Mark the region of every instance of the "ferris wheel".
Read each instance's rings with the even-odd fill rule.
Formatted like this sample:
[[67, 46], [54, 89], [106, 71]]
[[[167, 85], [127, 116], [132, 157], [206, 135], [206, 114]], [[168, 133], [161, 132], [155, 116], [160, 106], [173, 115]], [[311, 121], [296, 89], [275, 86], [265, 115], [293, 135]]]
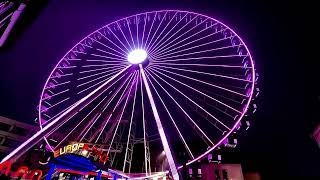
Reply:
[[[221, 144], [239, 125], [251, 103], [252, 97], [255, 87], [256, 74], [253, 60], [247, 47], [241, 38], [231, 29], [220, 21], [204, 15], [192, 12], [172, 10], [163, 10], [143, 13], [127, 17], [108, 24], [88, 35], [68, 51], [53, 69], [44, 86], [39, 103], [39, 123], [42, 130], [46, 132], [45, 137], [49, 145], [52, 150], [70, 142], [82, 142], [105, 145], [110, 161], [110, 168], [122, 171], [126, 173], [141, 173], [141, 177], [148, 177], [155, 171], [159, 171], [159, 157], [163, 154], [166, 166], [163, 171], [170, 170], [174, 178], [178, 176], [177, 172], [182, 166], [182, 162], [177, 158], [181, 152], [187, 154], [188, 165], [202, 158]], [[56, 144], [49, 143], [50, 138], [56, 140]]]

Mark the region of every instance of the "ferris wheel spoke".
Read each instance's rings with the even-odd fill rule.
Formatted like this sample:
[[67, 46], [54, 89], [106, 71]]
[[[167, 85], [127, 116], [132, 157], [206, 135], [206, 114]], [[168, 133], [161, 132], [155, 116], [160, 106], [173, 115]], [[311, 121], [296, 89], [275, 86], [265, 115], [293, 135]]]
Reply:
[[[133, 38], [133, 37], [129, 23], [127, 17], [126, 19], [125, 17], [126, 21], [129, 31], [130, 35], [133, 45], [134, 49], [136, 49], [135, 44]], [[133, 50], [133, 49], [132, 48], [132, 50]]]
[[117, 63], [120, 61], [110, 61], [103, 59], [86, 59], [87, 62], [104, 62], [104, 64], [110, 65], [107, 63]]
[[108, 77], [112, 77], [112, 75], [117, 73], [121, 70], [117, 69], [115, 70], [114, 70], [108, 74], [107, 75], [101, 76], [97, 78], [93, 79], [89, 81], [84, 82], [84, 83], [79, 84], [75, 87], [80, 87], [87, 84], [91, 83], [100, 79]]
[[[101, 130], [105, 128], [105, 124], [106, 126], [110, 120], [112, 116], [112, 114], [108, 115], [107, 117], [101, 118], [104, 119], [103, 121], [98, 124], [100, 124], [100, 128], [99, 126], [98, 129], [93, 132], [94, 133], [90, 135], [88, 142], [91, 143], [94, 141], [95, 138], [96, 140], [97, 141], [93, 144], [97, 144], [97, 142], [102, 134], [104, 132]], [[96, 138], [97, 136], [97, 140]]]
[[77, 58], [64, 58], [64, 60], [69, 61], [81, 61], [83, 59]]
[[127, 65], [123, 64], [121, 65], [116, 65], [104, 68], [101, 68], [90, 70], [81, 71], [79, 72], [80, 74], [93, 72], [98, 71], [112, 69], [118, 67], [122, 67], [123, 68]]
[[214, 144], [210, 139], [204, 132], [195, 122], [189, 115], [181, 106], [173, 97], [153, 76], [148, 70], [146, 72], [148, 76], [150, 76], [163, 90], [175, 103], [180, 109], [188, 118], [191, 122], [201, 134], [201, 136], [205, 137], [206, 141], [205, 140], [206, 145], [209, 141], [209, 144], [214, 145]]
[[[168, 50], [163, 53], [163, 52], [156, 54], [157, 57], [162, 58], [164, 57], [167, 58], [167, 56], [175, 54], [186, 51], [197, 48], [205, 46], [210, 44], [214, 44], [218, 42], [225, 41], [223, 40], [227, 40], [231, 37], [226, 37], [212, 41], [193, 46], [189, 48], [183, 48], [182, 50], [178, 50], [176, 49], [181, 49], [183, 47], [191, 44], [204, 39], [207, 37], [211, 36], [217, 33], [212, 33], [214, 34], [211, 34], [202, 38], [199, 38], [195, 40], [188, 43], [184, 43], [183, 45], [179, 46], [176, 47]], [[218, 47], [220, 48], [231, 47], [236, 47], [241, 45], [231, 45], [233, 46]], [[204, 51], [203, 49], [203, 52], [209, 51], [211, 50], [209, 50]], [[214, 48], [217, 49], [219, 48]], [[173, 53], [168, 53], [171, 52]]]
[[139, 29], [138, 26], [140, 17], [138, 20], [138, 15], [135, 16], [136, 22], [136, 33], [137, 47], [140, 48], [139, 37]]
[[[195, 19], [199, 16], [197, 15], [195, 16], [188, 22], [179, 29], [167, 39], [165, 41], [159, 45], [158, 44], [158, 48], [154, 50], [160, 51], [163, 47], [164, 48], [168, 45], [172, 43], [172, 41], [168, 43], [166, 42], [172, 39], [170, 38], [172, 38], [183, 29], [188, 25]], [[188, 15], [188, 14], [189, 13], [185, 14]], [[186, 18], [187, 20], [187, 17]], [[165, 44], [166, 43], [168, 44]]]
[[70, 69], [78, 67], [76, 66], [68, 66], [62, 67], [64, 66], [59, 66], [55, 68], [58, 69]]
[[[82, 142], [83, 142], [83, 140], [87, 134], [91, 129], [95, 123], [96, 123], [99, 118], [100, 118], [101, 114], [95, 114], [94, 116], [85, 127], [76, 139], [80, 139], [77, 141]], [[79, 137], [82, 136], [81, 138]]]
[[183, 136], [174, 120], [170, 112], [162, 99], [157, 90], [150, 79], [149, 80], [149, 76], [146, 76], [150, 83], [157, 95], [165, 109], [169, 116], [175, 128], [179, 135], [180, 140], [183, 142], [184, 146], [186, 149], [189, 155], [192, 159], [194, 159], [194, 155], [192, 153]]
[[[69, 108], [73, 108], [76, 103], [73, 104], [67, 108], [66, 109], [66, 110], [60, 112], [49, 120], [48, 121], [46, 124], [49, 122], [50, 124], [50, 120], [54, 120], [57, 116], [58, 117], [67, 111], [71, 109]], [[66, 122], [70, 119], [76, 115], [74, 114], [72, 115], [66, 119], [64, 121], [62, 124], [62, 125], [56, 127], [51, 131], [54, 132], [58, 129]], [[41, 129], [45, 128], [46, 127], [41, 127]], [[52, 151], [54, 150], [50, 147], [50, 148]], [[52, 134], [47, 135], [49, 136]]]
[[[128, 81], [129, 78], [128, 77], [117, 91], [116, 90], [115, 96], [113, 96], [111, 101], [109, 102], [111, 102], [120, 91], [124, 85], [125, 83], [126, 85], [116, 104], [111, 112], [116, 112], [115, 111], [117, 107], [118, 109], [118, 106], [122, 100], [122, 98], [127, 89], [129, 84], [130, 84], [131, 81], [133, 76], [136, 76], [131, 74], [130, 76], [130, 80]], [[99, 130], [100, 132], [95, 142], [96, 143], [97, 143], [105, 128], [110, 120], [111, 116], [112, 118], [112, 113], [111, 114], [106, 121], [101, 129]], [[108, 103], [102, 111], [103, 113], [107, 107], [108, 107], [110, 103]], [[90, 140], [90, 142], [92, 141], [94, 137]]]
[[[228, 130], [230, 130], [230, 128], [217, 118], [201, 106], [193, 100], [178, 89], [172, 85], [172, 84], [167, 81], [166, 81], [158, 75], [155, 72], [159, 73], [160, 72], [154, 69], [151, 70], [153, 71], [149, 71], [152, 73], [164, 82], [174, 89], [182, 95], [191, 102], [199, 108], [206, 113], [211, 117], [217, 122], [219, 123]], [[216, 126], [217, 125], [210, 123], [213, 125], [219, 130], [221, 131], [221, 129]], [[212, 122], [210, 121], [208, 120], [208, 122]]]
[[[117, 25], [120, 30], [128, 45], [132, 52], [133, 49], [127, 39], [124, 33], [123, 32], [121, 27], [120, 27], [118, 22], [116, 22]], [[129, 27], [128, 26], [128, 28], [129, 28]]]
[[[218, 33], [223, 32], [221, 31], [226, 30], [224, 29], [222, 30], [221, 30], [217, 32], [212, 33], [201, 38], [197, 38], [196, 40], [191, 41], [187, 43], [185, 43], [182, 45], [175, 48], [172, 48], [166, 51], [164, 50], [161, 51], [156, 54], [156, 55], [160, 54], [158, 55], [164, 54], [169, 52], [173, 52], [172, 51], [183, 47], [193, 43], [207, 38]], [[177, 44], [179, 44], [185, 40], [187, 39], [185, 39], [181, 41]], [[207, 44], [209, 43], [204, 43]]]
[[40, 111], [42, 112], [45, 112], [58, 105], [70, 99], [70, 97], [68, 97], [54, 104], [49, 106], [49, 107], [44, 110]]
[[[136, 100], [137, 89], [138, 81], [137, 75], [135, 82], [135, 89], [132, 108], [131, 116], [130, 121], [128, 134], [126, 146], [126, 150], [124, 160], [123, 168], [123, 172], [125, 172], [126, 168], [128, 152], [129, 144], [131, 135], [132, 127], [133, 120], [135, 108]], [[130, 173], [130, 168], [129, 171]], [[133, 152], [133, 149], [132, 150]]]
[[[92, 121], [82, 130], [86, 132], [84, 134], [82, 133], [80, 134], [83, 134], [81, 138], [80, 141], [81, 142], [92, 128], [93, 126], [101, 116], [105, 109], [105, 107], [103, 110], [98, 113], [98, 115], [94, 116], [94, 120], [93, 118]], [[106, 107], [108, 107], [115, 97], [116, 97], [117, 93], [114, 93], [112, 97], [111, 96], [111, 100], [110, 98], [105, 106]], [[112, 114], [110, 114], [107, 121], [109, 121], [110, 117], [111, 119]], [[102, 100], [101, 102], [103, 102]]]
[[[162, 37], [161, 36], [166, 29], [175, 17], [176, 16], [178, 12], [175, 12], [174, 16], [172, 16], [172, 17], [165, 27], [163, 29], [157, 37], [155, 41], [154, 40], [154, 44], [153, 42], [149, 48], [149, 52], [150, 51], [152, 50], [154, 45], [158, 44], [158, 41], [156, 41], [160, 38], [158, 37]], [[166, 16], [165, 14], [164, 18]]]
[[[99, 105], [109, 96], [105, 96], [88, 114], [64, 137], [58, 144], [56, 147], [58, 147], [72, 134], [83, 121], [87, 119], [92, 112], [96, 110]], [[98, 119], [101, 115], [102, 113], [99, 114], [96, 114], [86, 126], [78, 136], [76, 139], [79, 139], [82, 134], [86, 133], [85, 134], [81, 139], [81, 141], [82, 141], [87, 132], [85, 133], [85, 130], [92, 128], [93, 125]], [[114, 85], [117, 82], [124, 77], [124, 75], [121, 77], [116, 81], [110, 85], [107, 89], [108, 89]], [[75, 116], [77, 114], [75, 114], [73, 115], [66, 120], [68, 120]], [[79, 110], [78, 111], [78, 112], [82, 111], [85, 107], [84, 107]], [[94, 99], [88, 103], [86, 104], [90, 104]], [[60, 127], [58, 127], [53, 131], [55, 131]], [[90, 124], [92, 126], [89, 128]], [[70, 106], [71, 107], [74, 105]]]
[[118, 68], [114, 68], [108, 71], [104, 71], [99, 73], [95, 73], [90, 75], [81, 77], [82, 78], [77, 78], [77, 80], [81, 80], [85, 79], [99, 75], [104, 74], [111, 72], [117, 71], [123, 69], [123, 67], [116, 67]]
[[101, 81], [90, 86], [76, 93], [79, 94], [80, 94], [89, 90], [89, 89], [93, 89], [91, 88], [96, 87], [101, 84], [105, 82], [106, 81], [108, 80], [104, 80], [102, 81]]
[[140, 46], [141, 50], [144, 46], [144, 39], [145, 35], [144, 37], [145, 33], [145, 29], [147, 20], [147, 13], [146, 13], [143, 19], [144, 19], [144, 23], [142, 35], [141, 44], [141, 48]]
[[125, 54], [122, 53], [122, 52], [126, 53], [125, 51], [112, 41], [101, 33], [101, 32], [98, 31], [98, 33], [102, 35], [104, 38], [110, 42], [116, 47], [120, 50], [122, 51], [121, 53], [120, 51], [113, 49], [115, 48], [112, 48], [101, 42], [93, 38], [89, 38], [92, 40], [105, 47], [106, 48], [107, 48], [113, 51], [114, 52], [118, 53], [124, 56], [125, 58]]
[[51, 92], [53, 93], [51, 94], [47, 97], [42, 98], [42, 101], [49, 99], [53, 99], [52, 98], [62, 94], [69, 91], [71, 89], [66, 89], [59, 92], [55, 93]]
[[[112, 95], [111, 99], [108, 100], [102, 107], [103, 107], [98, 114], [97, 120], [103, 113], [104, 113], [107, 107], [109, 107], [110, 104], [116, 96], [125, 83], [127, 82], [128, 78], [127, 78], [118, 90]], [[110, 120], [111, 116], [112, 118], [112, 113], [111, 113], [104, 122], [102, 129], [96, 131], [93, 136], [89, 139], [89, 142], [92, 142], [95, 138], [97, 134], [98, 136], [98, 137], [95, 142], [96, 144], [102, 134], [104, 130], [104, 129]], [[85, 127], [83, 131], [87, 129], [88, 129], [84, 135], [83, 136], [81, 140], [82, 142], [82, 140], [90, 130], [96, 122], [97, 121], [93, 121], [93, 122], [89, 129], [87, 128], [88, 126], [86, 128]], [[117, 104], [111, 112], [114, 112], [117, 107]], [[132, 74], [131, 76], [130, 74], [130, 82], [131, 80]], [[121, 97], [118, 101], [118, 103], [121, 99]], [[99, 132], [99, 136], [98, 134]]]
[[[124, 44], [112, 30], [107, 26], [107, 27], [109, 30], [118, 41], [119, 43], [120, 41], [120, 43], [127, 51], [128, 53], [129, 51], [129, 50]], [[131, 48], [130, 45], [129, 47]]]
[[79, 51], [74, 50], [70, 51], [73, 52], [75, 54], [81, 54], [86, 55], [88, 53]]
[[173, 29], [186, 17], [188, 13], [187, 13], [181, 18], [180, 19], [166, 34], [152, 47], [154, 48], [150, 48], [149, 53], [154, 53], [154, 51], [156, 47], [160, 47], [161, 46], [157, 46], [165, 39], [163, 38], [166, 38]]
[[66, 85], [64, 84], [68, 84], [72, 81], [68, 81], [60, 83], [56, 84], [52, 85], [54, 86], [49, 86], [45, 87], [45, 90], [55, 88], [59, 86]]
[[[69, 106], [63, 110], [59, 112], [52, 117], [50, 117], [47, 121], [46, 119], [44, 123], [42, 123], [40, 121], [40, 127], [41, 129], [49, 122], [53, 120], [60, 115], [66, 111], [70, 108], [74, 106], [73, 105], [76, 103], [73, 104]], [[39, 121], [45, 120], [43, 119]], [[39, 109], [38, 112], [40, 113]]]
[[[184, 43], [183, 45], [179, 46], [178, 45], [191, 38], [194, 37], [199, 34], [207, 30], [213, 26], [217, 24], [218, 23], [215, 23], [204, 29], [193, 34], [192, 35], [185, 38], [179, 41], [174, 44], [170, 45], [171, 46], [164, 48], [166, 49], [159, 50], [157, 54], [165, 54], [172, 51], [180, 48], [193, 43], [204, 39], [211, 36], [219, 33], [226, 29], [224, 29], [220, 31], [212, 33], [208, 35], [201, 38], [197, 38], [196, 40], [191, 41], [188, 43]], [[217, 41], [205, 43], [205, 45], [208, 44], [220, 41], [225, 39], [227, 38], [222, 38], [224, 39], [215, 40]]]
[[157, 60], [155, 59], [157, 59], [154, 55], [154, 54], [149, 52], [148, 55], [149, 59], [150, 57], [150, 62], [157, 62]]
[[231, 109], [236, 112], [241, 114], [242, 112], [232, 107], [231, 106], [224, 103], [204, 93], [198, 90], [197, 89], [190, 86], [180, 81], [165, 74], [159, 71], [157, 71], [161, 69], [158, 69], [158, 70], [152, 68], [152, 69], [156, 71], [162, 75], [168, 78], [181, 84], [201, 94], [208, 98], [213, 100], [225, 106], [225, 107], [229, 107], [227, 108]]
[[[128, 104], [128, 101], [134, 84], [134, 80], [133, 82], [132, 80], [131, 85], [127, 96], [123, 107], [120, 114], [119, 118], [117, 119], [117, 123], [115, 131], [113, 134], [110, 144], [109, 149], [108, 147], [107, 155], [109, 155], [110, 151], [114, 141], [116, 135], [119, 128], [120, 123], [125, 110]], [[135, 78], [132, 79], [136, 79], [136, 75]]]
[[[105, 35], [99, 31], [96, 31], [104, 37], [104, 38], [110, 42], [120, 50], [123, 52], [124, 52], [124, 54], [128, 53], [121, 48], [114, 42], [108, 38], [105, 36], [107, 35]], [[115, 36], [113, 32], [108, 28], [110, 32], [111, 31], [114, 36]], [[118, 41], [120, 41], [122, 43], [119, 39]], [[126, 49], [127, 51], [129, 50], [127, 49]], [[102, 42], [101, 44], [103, 44]]]
[[121, 54], [121, 56], [110, 52], [108, 52], [104, 50], [97, 48], [95, 48], [96, 50], [101, 52], [115, 56], [121, 59], [125, 59], [125, 58], [124, 54]]
[[166, 11], [163, 17], [162, 18], [162, 19], [157, 28], [155, 32], [154, 34], [153, 32], [153, 35], [150, 41], [149, 42], [149, 43], [146, 48], [146, 50], [147, 52], [151, 43], [152, 45], [152, 41], [154, 37], [157, 33], [159, 28], [162, 24], [163, 20], [164, 20], [166, 15], [168, 11]]
[[[82, 46], [85, 46], [90, 48], [94, 50], [97, 50], [104, 53], [119, 57], [119, 58], [123, 58], [123, 57], [113, 53], [105, 51], [101, 49], [97, 48], [95, 48], [86, 44], [80, 43]], [[110, 49], [114, 51], [115, 51], [115, 50], [111, 48], [108, 46], [107, 46], [96, 40], [95, 41], [100, 44], [101, 44]]]
[[[174, 39], [170, 42], [156, 50], [159, 52], [162, 52], [170, 48], [171, 47], [176, 46], [178, 44], [182, 42], [180, 41], [176, 42], [177, 40], [185, 35], [196, 28], [197, 27], [208, 20], [208, 18], [206, 18], [206, 19], [195, 26], [194, 26]], [[195, 35], [200, 33], [203, 32], [203, 31], [209, 29], [207, 28], [204, 29], [192, 35], [187, 37], [188, 40], [191, 37], [195, 36]], [[170, 44], [174, 43], [175, 44], [171, 45]], [[167, 47], [169, 45], [171, 46], [169, 47]], [[212, 24], [211, 26], [213, 26]]]
[[98, 86], [99, 85], [109, 80], [111, 78], [106, 78], [108, 79], [102, 80], [101, 81], [90, 86], [86, 88], [81, 90], [82, 91], [77, 92], [77, 94], [80, 94], [85, 92], [88, 91], [88, 90]]
[[164, 70], [162, 68], [162, 70], [171, 74], [177, 75], [178, 76], [183, 77], [187, 79], [188, 79], [204, 84], [220, 89], [227, 91], [231, 93], [239, 95], [244, 97], [248, 97], [246, 95], [232, 90], [226, 88], [210, 83], [200, 80], [190, 77], [176, 73], [170, 71]]
[[109, 80], [111, 78], [109, 77], [110, 78], [105, 78], [105, 79], [93, 84], [93, 85], [90, 86], [86, 88], [81, 90], [82, 91], [77, 92], [77, 94], [80, 94], [89, 90], [89, 89], [93, 89], [91, 88], [96, 87], [101, 84]]
[[207, 97], [208, 98], [213, 100], [231, 109], [236, 112], [240, 113], [241, 114], [242, 112], [232, 107], [231, 106], [224, 103], [204, 93], [198, 90], [197, 89], [190, 86], [174, 78], [170, 77], [170, 76], [163, 73], [157, 70], [153, 69], [154, 70], [166, 77], [171, 79], [185, 86], [186, 86], [191, 89]]
[[249, 80], [243, 79], [231, 76], [224, 75], [220, 74], [210, 73], [199, 71], [192, 70], [181, 68], [176, 68], [168, 66], [154, 64], [151, 66], [155, 66], [163, 68], [175, 70], [187, 72], [190, 72], [198, 74], [208, 75], [218, 77], [229, 79], [240, 81], [247, 82], [252, 82]]
[[[247, 57], [247, 55], [225, 55], [221, 56], [205, 56], [199, 57], [185, 58], [169, 60], [165, 59], [167, 58], [161, 59], [153, 59], [155, 60], [151, 62], [157, 63], [161, 63], [174, 62], [184, 61], [201, 60], [211, 59], [226, 58], [243, 57]], [[235, 67], [248, 68], [252, 68], [250, 67], [244, 67], [243, 65], [241, 66], [237, 66]], [[178, 65], [186, 65], [184, 64], [178, 63], [180, 64], [175, 64]], [[207, 65], [210, 66], [216, 66], [214, 65]], [[162, 62], [157, 62], [160, 60]], [[206, 64], [202, 64], [205, 66], [206, 66]], [[200, 63], [199, 65], [201, 65]]]
[[[97, 107], [99, 107], [102, 102], [104, 102], [106, 98], [110, 97], [109, 96], [105, 96], [90, 112], [86, 114], [87, 115], [83, 118], [82, 119], [78, 124], [77, 122], [77, 125], [65, 136], [64, 137], [59, 143], [56, 147], [59, 147], [63, 141], [64, 142], [72, 133], [73, 132], [77, 129], [79, 125], [83, 123], [89, 116], [91, 113], [97, 109]], [[118, 79], [118, 81], [116, 81], [109, 86], [108, 89], [111, 87], [122, 78], [124, 75]], [[131, 75], [123, 82], [126, 82], [129, 78], [130, 77], [132, 77], [132, 75]], [[89, 105], [92, 101], [88, 103]], [[81, 108], [80, 112], [82, 110]], [[78, 138], [80, 138], [79, 136]]]
[[145, 42], [144, 48], [142, 49], [146, 49], [149, 37], [150, 35], [151, 30], [152, 32], [153, 25], [154, 23], [158, 12], [155, 12], [155, 16], [154, 17], [150, 28], [148, 33], [147, 38]]
[[[119, 61], [104, 61], [107, 62], [117, 62], [115, 63], [127, 60], [124, 58], [117, 58], [108, 56], [100, 55], [92, 53], [89, 55], [93, 56], [105, 58], [110, 59], [117, 60]], [[106, 59], [101, 59], [104, 60]]]
[[[93, 126], [96, 122], [101, 116], [105, 109], [102, 111], [100, 111], [97, 115], [96, 113], [90, 122], [89, 122], [78, 136], [77, 138], [78, 140], [80, 138], [80, 140], [79, 140], [80, 142], [84, 139], [87, 134], [92, 128]], [[107, 101], [107, 105], [104, 105], [107, 107], [112, 101], [116, 95], [117, 94], [113, 94], [109, 100]], [[123, 75], [112, 84], [108, 88], [112, 87], [112, 86], [125, 76], [126, 75]], [[100, 103], [93, 109], [95, 109], [109, 96], [105, 96], [101, 102], [100, 100]], [[92, 111], [88, 114], [89, 115], [94, 111]], [[82, 135], [82, 137], [81, 138], [79, 137]], [[86, 117], [84, 119], [88, 117], [87, 115]], [[111, 116], [110, 114], [110, 116], [109, 119]]]
[[53, 76], [49, 77], [52, 79], [58, 78], [58, 79], [62, 77], [71, 76], [74, 74], [72, 73], [67, 73], [69, 74], [65, 74]]
[[84, 65], [80, 67], [87, 68], [94, 67], [109, 66], [125, 65], [129, 66], [128, 65], [130, 64], [126, 63], [121, 63], [113, 64], [109, 64], [105, 63], [107, 64], [96, 64], [92, 65], [94, 64], [88, 65]]
[[[124, 57], [122, 56], [120, 56], [116, 54], [102, 50], [98, 48], [95, 48], [86, 44], [80, 43], [82, 45], [90, 48], [94, 50], [97, 50], [101, 52], [115, 56], [121, 59], [123, 58], [124, 60]], [[115, 50], [107, 46], [96, 40], [94, 40], [100, 44], [104, 45], [104, 46], [109, 48], [110, 49], [115, 51]], [[92, 55], [91, 53], [90, 55]]]
[[[159, 57], [158, 55], [157, 59], [170, 59], [174, 58], [181, 57], [189, 55], [202, 54], [200, 53], [211, 52], [216, 52], [220, 50], [231, 49], [229, 48], [233, 48], [236, 46], [230, 45], [232, 46], [227, 46], [216, 48], [205, 50], [197, 51], [190, 53], [181, 54], [173, 56], [161, 56]], [[196, 48], [201, 46], [203, 45], [199, 45], [197, 46], [193, 46], [195, 47], [185, 49], [180, 51], [177, 51], [171, 54], [175, 54], [181, 52], [186, 51], [190, 49]]]

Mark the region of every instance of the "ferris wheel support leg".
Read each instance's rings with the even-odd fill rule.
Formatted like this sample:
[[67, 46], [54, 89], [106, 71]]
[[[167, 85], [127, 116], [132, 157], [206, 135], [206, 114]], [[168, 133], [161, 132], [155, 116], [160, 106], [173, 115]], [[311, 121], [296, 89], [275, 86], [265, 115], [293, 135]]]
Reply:
[[92, 101], [98, 96], [102, 94], [104, 92], [104, 88], [109, 85], [109, 83], [122, 74], [126, 72], [126, 70], [130, 68], [132, 66], [130, 65], [126, 67], [104, 83], [86, 96], [81, 99], [63, 113], [49, 123], [39, 131], [15, 149], [9, 154], [4, 158], [2, 159], [1, 163], [2, 163], [10, 159], [15, 160], [21, 156], [35, 145], [44, 137], [53, 133], [54, 130], [58, 128], [79, 111]]
[[179, 176], [176, 165], [173, 158], [168, 142], [165, 134], [164, 131], [159, 115], [152, 95], [151, 92], [149, 85], [147, 81], [145, 73], [141, 64], [139, 64], [140, 70], [142, 77], [146, 90], [148, 96], [152, 109], [156, 122], [157, 126], [160, 136], [165, 153], [168, 160], [169, 166], [174, 180], [179, 180]]

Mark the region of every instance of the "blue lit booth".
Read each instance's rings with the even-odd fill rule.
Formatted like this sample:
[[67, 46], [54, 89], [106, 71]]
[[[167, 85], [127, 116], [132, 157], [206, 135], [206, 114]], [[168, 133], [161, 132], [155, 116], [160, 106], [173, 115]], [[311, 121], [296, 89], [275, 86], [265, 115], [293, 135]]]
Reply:
[[95, 145], [84, 143], [72, 143], [55, 150], [52, 156], [46, 165], [49, 166], [50, 169], [46, 177], [47, 180], [52, 179], [68, 179], [72, 180], [81, 178], [82, 179], [93, 179], [97, 180], [110, 179], [125, 178], [120, 175], [108, 169], [108, 159], [107, 152], [101, 147]]

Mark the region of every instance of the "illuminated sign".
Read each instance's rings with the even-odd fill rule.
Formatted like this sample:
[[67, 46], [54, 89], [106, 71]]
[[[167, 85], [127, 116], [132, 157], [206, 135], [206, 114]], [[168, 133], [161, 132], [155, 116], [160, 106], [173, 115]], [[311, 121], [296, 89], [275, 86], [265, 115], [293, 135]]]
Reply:
[[85, 144], [83, 143], [73, 143], [75, 144], [70, 144], [61, 148], [57, 149], [59, 150], [54, 151], [54, 157], [57, 157], [64, 154], [71, 153], [75, 153], [79, 151], [80, 150], [82, 150]]
[[55, 151], [54, 152], [54, 157], [58, 157], [58, 156], [70, 153], [78, 154], [87, 157], [94, 157], [92, 158], [96, 161], [99, 160], [100, 162], [104, 164], [108, 159], [108, 156], [106, 151], [105, 151], [100, 147], [96, 145], [92, 145], [84, 143], [73, 143], [60, 148]]

